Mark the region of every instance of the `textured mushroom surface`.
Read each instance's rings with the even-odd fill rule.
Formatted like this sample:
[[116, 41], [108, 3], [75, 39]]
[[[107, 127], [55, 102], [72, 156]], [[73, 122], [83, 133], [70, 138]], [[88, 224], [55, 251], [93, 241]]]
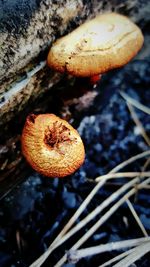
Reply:
[[109, 13], [100, 15], [93, 19], [85, 23], [79, 27], [71, 33], [61, 38], [55, 42], [49, 52], [47, 62], [50, 67], [57, 70], [61, 72], [67, 72], [73, 75], [78, 76], [91, 76], [99, 73], [103, 73], [111, 69], [117, 68], [129, 62], [137, 53], [141, 48], [143, 44], [143, 36], [141, 31], [131, 20], [124, 16], [114, 13]]
[[84, 160], [85, 154], [83, 143], [77, 131], [66, 121], [61, 119], [53, 114], [48, 114], [36, 115], [32, 114], [27, 117], [25, 125], [23, 130], [22, 137], [22, 151], [25, 157], [31, 166], [38, 172], [46, 176], [51, 177], [63, 177], [71, 174], [77, 170], [82, 164]]

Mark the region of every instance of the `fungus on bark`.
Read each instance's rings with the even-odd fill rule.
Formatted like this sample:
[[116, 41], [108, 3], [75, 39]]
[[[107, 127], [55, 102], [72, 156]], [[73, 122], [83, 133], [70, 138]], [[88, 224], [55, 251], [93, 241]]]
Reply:
[[104, 73], [112, 69], [121, 67], [129, 62], [138, 52], [141, 48], [143, 44], [144, 39], [141, 30], [128, 18], [122, 15], [114, 13], [110, 13], [106, 14], [102, 14], [91, 20], [86, 22], [70, 33], [56, 41], [52, 46], [49, 52], [47, 60], [47, 64], [52, 68], [60, 72], [66, 72], [74, 76], [81, 77], [89, 77]]
[[44, 114], [36, 115], [32, 114], [27, 117], [25, 125], [23, 129], [22, 136], [22, 150], [23, 154], [30, 165], [38, 172], [48, 177], [63, 177], [71, 174], [77, 170], [81, 166], [84, 161], [85, 155], [84, 146], [82, 141], [78, 133], [69, 123], [53, 114]]

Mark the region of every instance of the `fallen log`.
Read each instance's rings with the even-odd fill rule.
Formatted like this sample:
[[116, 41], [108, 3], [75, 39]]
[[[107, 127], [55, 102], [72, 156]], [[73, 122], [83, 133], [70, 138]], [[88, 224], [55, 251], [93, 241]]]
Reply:
[[53, 1], [49, 0], [31, 1], [12, 0], [0, 1], [0, 92], [0, 133], [1, 141], [0, 143], [1, 177], [0, 181], [2, 194], [12, 187], [17, 178], [24, 177], [26, 173], [26, 166], [20, 151], [20, 136], [22, 127], [26, 114], [33, 112], [36, 108], [36, 104], [38, 101], [37, 109], [43, 112], [45, 111], [45, 100], [41, 97], [46, 96], [49, 100], [51, 97], [51, 90], [57, 84], [63, 79], [63, 75], [50, 70], [46, 65], [46, 60], [48, 49], [55, 40], [61, 36], [71, 31], [86, 20], [96, 16], [100, 13], [113, 11], [127, 15], [135, 22], [140, 24], [141, 28], [145, 27], [149, 21], [150, 15], [149, 0], [139, 1], [132, 1], [127, 0], [123, 2], [119, 0], [106, 1], [104, 0], [100, 1], [96, 0], [92, 1], [80, 0]]

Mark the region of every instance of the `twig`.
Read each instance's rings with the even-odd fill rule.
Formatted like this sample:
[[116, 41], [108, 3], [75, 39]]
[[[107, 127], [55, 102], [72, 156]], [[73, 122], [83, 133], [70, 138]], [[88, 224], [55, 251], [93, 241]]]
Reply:
[[146, 171], [147, 168], [150, 164], [150, 158], [148, 158], [144, 164], [143, 168], [142, 166], [142, 171]]
[[131, 253], [123, 259], [118, 263], [113, 266], [114, 267], [127, 267], [132, 266], [130, 265], [139, 259], [143, 256], [150, 251], [150, 242], [148, 242], [148, 243], [140, 245]]
[[150, 140], [142, 124], [134, 110], [134, 109], [131, 104], [127, 102], [127, 105], [133, 120], [137, 126], [140, 130], [140, 132], [143, 137], [145, 141], [148, 145], [149, 147], [150, 145]]
[[131, 178], [137, 176], [144, 177], [148, 177], [150, 176], [150, 172], [129, 172], [117, 173], [113, 173], [111, 172], [105, 175], [100, 176], [96, 178], [96, 181], [99, 181], [105, 179], [119, 178], [123, 177], [123, 178], [127, 177], [125, 178]]
[[150, 156], [150, 150], [146, 150], [148, 151], [145, 151], [132, 157], [121, 163], [111, 170], [110, 173], [114, 173], [117, 172], [121, 169], [132, 163], [137, 160], [147, 156]]
[[146, 185], [142, 187], [144, 188], [142, 189], [150, 189], [150, 185]]
[[111, 259], [99, 266], [100, 267], [105, 267], [109, 265], [109, 266], [113, 266], [111, 264], [117, 261], [118, 261], [128, 255], [136, 249], [137, 248], [133, 248], [131, 249], [126, 251], [122, 253]]
[[133, 186], [138, 182], [139, 182], [139, 178], [135, 178], [124, 185], [110, 196], [105, 200], [98, 206], [89, 214], [75, 226], [59, 240], [56, 244], [55, 248], [59, 246], [67, 240], [78, 231], [82, 228], [89, 222], [99, 214], [109, 205], [114, 201], [123, 193], [128, 189]]
[[120, 91], [120, 95], [127, 101], [134, 106], [140, 110], [148, 114], [149, 116], [150, 114], [150, 108], [149, 108], [146, 106], [140, 103], [136, 100], [129, 96], [124, 92]]
[[141, 230], [145, 236], [146, 237], [148, 237], [148, 234], [145, 229], [142, 223], [135, 210], [131, 202], [129, 202], [131, 201], [127, 199], [126, 201], [129, 208], [132, 214], [135, 219]]
[[81, 259], [82, 258], [88, 257], [94, 255], [95, 255], [106, 252], [115, 250], [119, 250], [123, 249], [137, 246], [142, 244], [146, 242], [150, 242], [150, 237], [146, 237], [144, 238], [140, 238], [128, 240], [115, 242], [100, 245], [87, 248], [76, 250], [72, 250], [72, 249], [67, 252], [67, 258], [69, 262], [74, 263]]
[[[56, 246], [57, 242], [62, 238], [75, 222], [77, 219], [82, 213], [91, 200], [100, 188], [105, 184], [106, 180], [101, 180], [93, 189], [80, 206], [79, 208], [71, 218], [59, 234], [48, 248], [46, 252], [42, 254], [39, 258], [30, 265], [30, 267], [40, 267], [44, 262], [47, 258], [52, 252]], [[118, 171], [122, 168], [135, 161], [139, 159], [147, 156], [150, 155], [150, 150], [149, 150], [136, 155], [123, 162], [117, 166], [113, 169], [112, 169], [111, 173], [114, 173]]]
[[[67, 233], [64, 235], [59, 239], [57, 239], [57, 241], [55, 244], [54, 241], [51, 245], [51, 252], [67, 240], [78, 231], [82, 228], [90, 221], [95, 217], [105, 208], [118, 197], [129, 188], [134, 185], [139, 181], [139, 178], [136, 178], [131, 181], [122, 186], [122, 187], [115, 192], [109, 197], [100, 205], [96, 208], [88, 215], [82, 220], [74, 227]], [[126, 176], [126, 173], [117, 174], [119, 173], [115, 174], [111, 174], [107, 179], [117, 176], [117, 177], [121, 175]], [[133, 177], [137, 175], [142, 173], [133, 173], [134, 175]], [[150, 176], [150, 172], [146, 174], [148, 175], [146, 176]], [[131, 174], [132, 173], [129, 173], [129, 177]], [[105, 181], [105, 179], [101, 180], [104, 181]], [[56, 237], [58, 238], [58, 236]], [[144, 173], [143, 174], [144, 176]], [[60, 234], [59, 235], [60, 237]]]
[[49, 247], [47, 251], [43, 254], [34, 262], [29, 266], [32, 267], [40, 267], [42, 264], [50, 254], [56, 247], [57, 242], [60, 241], [65, 234], [71, 227], [84, 210], [94, 196], [97, 192], [104, 184], [107, 181], [104, 179], [97, 184], [84, 201], [80, 206], [79, 208], [74, 214], [62, 230]]
[[[115, 204], [95, 223], [79, 240], [75, 243], [71, 249], [73, 249], [75, 250], [79, 248], [94, 232], [114, 213], [126, 200], [127, 199], [131, 197], [132, 195], [136, 193], [136, 189], [132, 189], [127, 193]], [[67, 257], [66, 253], [56, 264], [54, 267], [61, 267], [65, 262], [67, 258]], [[150, 178], [147, 179], [136, 187], [140, 188], [138, 189], [142, 188], [142, 186], [150, 183]]]
[[[141, 172], [147, 171], [146, 170], [150, 163], [150, 157], [148, 158], [147, 158], [144, 164], [141, 169]], [[134, 197], [134, 202], [137, 201], [138, 195], [138, 190]]]

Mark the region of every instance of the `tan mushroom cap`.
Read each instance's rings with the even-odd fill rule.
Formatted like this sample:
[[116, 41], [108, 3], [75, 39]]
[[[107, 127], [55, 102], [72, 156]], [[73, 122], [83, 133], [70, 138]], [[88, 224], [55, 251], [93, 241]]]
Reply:
[[83, 143], [77, 131], [66, 121], [58, 117], [53, 114], [42, 114], [36, 115], [32, 114], [27, 117], [26, 122], [23, 129], [21, 140], [22, 146], [22, 150], [23, 154], [30, 165], [38, 172], [48, 177], [63, 177], [71, 174], [77, 170], [81, 166], [84, 161], [85, 156], [85, 152]]
[[96, 74], [107, 72], [108, 70], [120, 67], [129, 62], [137, 53], [141, 48], [143, 44], [144, 39], [141, 31], [131, 20], [124, 16], [114, 13], [109, 13], [107, 14], [102, 14], [91, 20], [86, 22], [69, 34], [61, 38], [53, 44], [49, 52], [47, 62], [50, 67], [60, 72], [66, 72], [72, 75], [77, 76], [85, 77], [92, 76]]

